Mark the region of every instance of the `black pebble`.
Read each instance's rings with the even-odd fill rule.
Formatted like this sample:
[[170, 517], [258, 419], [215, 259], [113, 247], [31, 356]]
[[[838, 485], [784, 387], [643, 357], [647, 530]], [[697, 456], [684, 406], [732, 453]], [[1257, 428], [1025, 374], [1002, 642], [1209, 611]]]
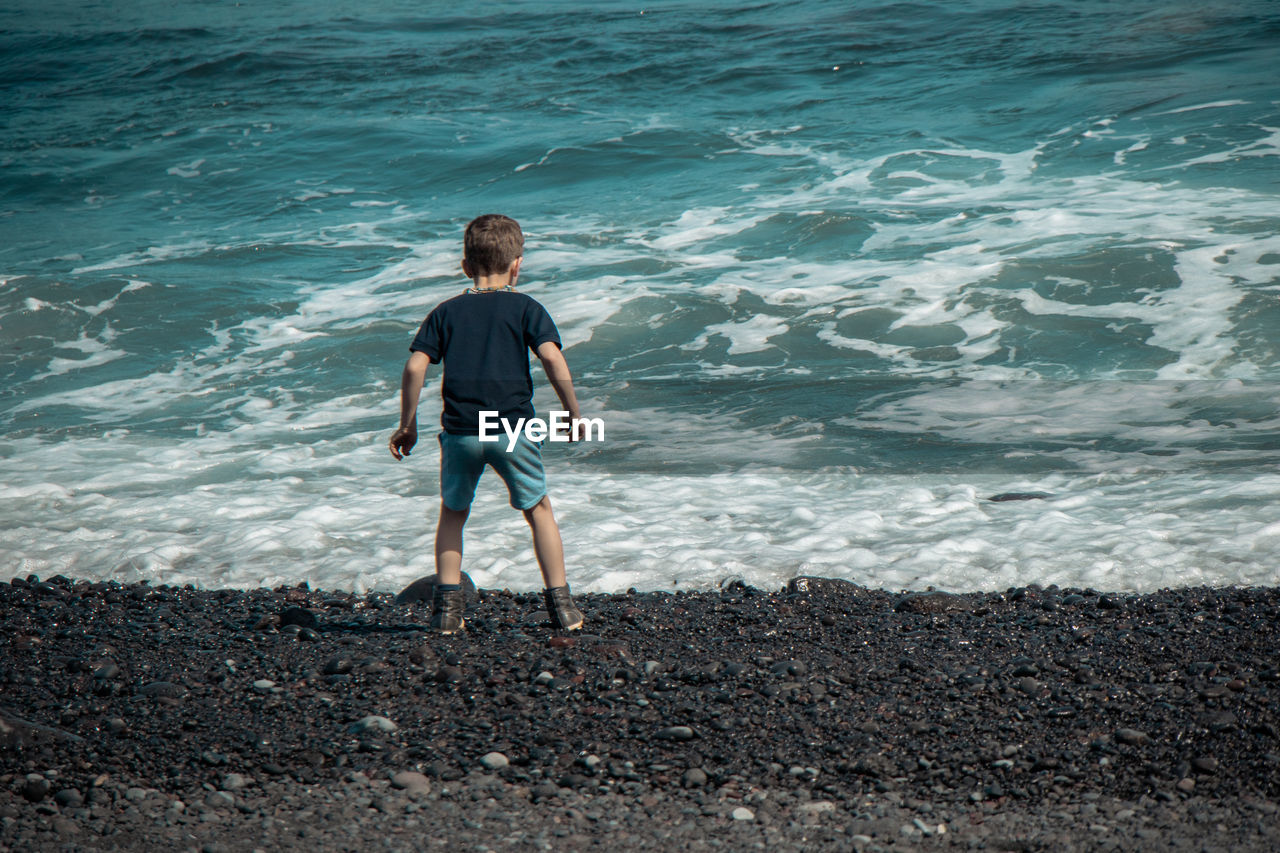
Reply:
[[294, 606], [285, 609], [280, 616], [280, 626], [297, 625], [303, 628], [309, 628], [314, 629], [318, 624], [318, 619], [314, 613], [304, 608]]

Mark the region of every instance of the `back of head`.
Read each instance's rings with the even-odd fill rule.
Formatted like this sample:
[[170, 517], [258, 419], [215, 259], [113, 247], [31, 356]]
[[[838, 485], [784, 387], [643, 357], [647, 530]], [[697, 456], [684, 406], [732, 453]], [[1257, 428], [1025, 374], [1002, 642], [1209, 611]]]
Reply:
[[464, 256], [477, 273], [483, 275], [499, 275], [506, 272], [517, 258], [521, 257], [523, 252], [523, 235], [517, 221], [501, 214], [485, 214], [468, 223], [464, 237]]

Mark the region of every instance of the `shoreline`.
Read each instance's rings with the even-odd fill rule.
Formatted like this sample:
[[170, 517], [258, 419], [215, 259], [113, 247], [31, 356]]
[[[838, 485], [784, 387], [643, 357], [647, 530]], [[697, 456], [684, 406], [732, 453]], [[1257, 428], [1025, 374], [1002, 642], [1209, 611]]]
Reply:
[[443, 638], [425, 631], [429, 608], [392, 597], [306, 589], [202, 590], [57, 579], [0, 583], [0, 756], [0, 847], [7, 849], [349, 849], [354, 847], [531, 849], [625, 844], [638, 849], [781, 847], [785, 849], [1136, 849], [1216, 846], [1273, 850], [1280, 835], [1280, 587], [1175, 589], [1143, 594], [1023, 587], [996, 593], [893, 593], [829, 579], [797, 578], [776, 592], [735, 585], [720, 590], [577, 595], [588, 621], [581, 632], [560, 636], [545, 624], [538, 593], [478, 590], [463, 633]]

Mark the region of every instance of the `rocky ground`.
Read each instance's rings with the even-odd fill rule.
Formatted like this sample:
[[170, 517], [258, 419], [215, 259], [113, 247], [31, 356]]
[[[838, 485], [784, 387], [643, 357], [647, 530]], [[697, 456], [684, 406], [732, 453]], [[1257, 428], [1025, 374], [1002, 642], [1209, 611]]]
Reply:
[[1173, 849], [1272, 850], [1280, 848], [1280, 589], [1182, 589], [1140, 596], [1030, 587], [994, 594], [891, 594], [836, 581], [801, 578], [776, 593], [738, 586], [710, 592], [578, 596], [588, 621], [585, 631], [562, 637], [548, 628], [538, 594], [479, 591], [463, 634], [443, 638], [426, 633], [427, 608], [391, 597], [298, 589], [207, 591], [27, 578], [0, 587], [0, 848], [165, 850], [574, 849], [623, 845], [632, 849]]

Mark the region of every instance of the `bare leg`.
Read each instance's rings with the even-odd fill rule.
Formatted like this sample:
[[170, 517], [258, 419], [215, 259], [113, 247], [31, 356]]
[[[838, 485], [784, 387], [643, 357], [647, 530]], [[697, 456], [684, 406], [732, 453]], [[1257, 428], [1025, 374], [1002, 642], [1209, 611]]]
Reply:
[[435, 555], [437, 575], [437, 582], [443, 584], [459, 584], [461, 580], [461, 568], [463, 545], [463, 528], [469, 515], [469, 509], [460, 511], [450, 509], [442, 503], [435, 539]]
[[523, 513], [531, 528], [535, 554], [546, 588], [565, 586], [566, 580], [563, 546], [560, 533], [549, 498], [544, 496], [538, 504]]

